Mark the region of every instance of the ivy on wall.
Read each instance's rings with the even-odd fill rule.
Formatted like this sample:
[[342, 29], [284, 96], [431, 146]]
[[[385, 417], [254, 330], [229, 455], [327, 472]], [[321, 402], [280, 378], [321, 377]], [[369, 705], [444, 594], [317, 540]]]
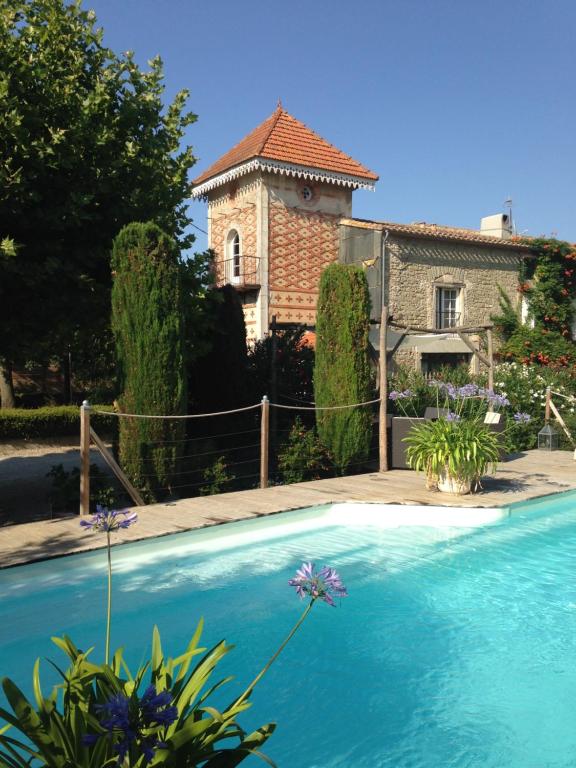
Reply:
[[576, 297], [576, 246], [556, 239], [537, 238], [523, 240], [532, 250], [533, 258], [525, 260], [521, 266], [518, 289], [527, 299], [533, 326], [521, 324], [519, 315], [509, 298], [501, 290], [500, 303], [500, 314], [491, 317], [502, 342], [499, 352], [502, 359], [513, 360], [525, 364], [538, 364], [554, 368], [571, 369], [576, 373], [576, 344], [572, 341], [571, 328], [575, 315], [574, 301]]
[[531, 316], [534, 320], [536, 327], [558, 332], [567, 339], [571, 338], [571, 325], [574, 315], [573, 301], [576, 297], [576, 245], [554, 239], [537, 238], [526, 241], [530, 246], [536, 258], [524, 262], [521, 270], [519, 288], [528, 300]]

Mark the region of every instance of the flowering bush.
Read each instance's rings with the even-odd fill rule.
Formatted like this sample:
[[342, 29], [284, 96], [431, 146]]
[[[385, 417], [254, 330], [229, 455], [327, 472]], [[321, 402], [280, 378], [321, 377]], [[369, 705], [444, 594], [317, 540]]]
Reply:
[[[558, 370], [540, 365], [523, 364], [518, 362], [504, 362], [494, 366], [494, 391], [510, 403], [502, 417], [507, 421], [504, 436], [504, 449], [508, 453], [531, 449], [537, 446], [537, 435], [544, 422], [544, 411], [547, 385], [555, 392], [554, 401], [571, 432], [576, 435], [576, 380], [569, 369]], [[390, 378], [389, 388], [393, 396], [390, 402], [392, 412], [422, 417], [426, 406], [438, 406], [438, 388], [429, 385], [428, 381], [422, 374], [411, 370], [401, 369]], [[479, 390], [486, 389], [486, 375], [472, 376], [463, 368], [453, 369], [454, 379], [450, 380], [447, 371], [442, 372], [443, 380], [435, 379], [440, 382], [440, 392], [444, 386], [452, 385], [450, 392], [455, 392], [467, 384], [476, 384]], [[527, 414], [531, 419], [514, 420], [512, 413]], [[561, 447], [570, 448], [570, 444], [561, 432]], [[453, 411], [449, 401], [447, 406]], [[480, 408], [478, 403], [472, 407]]]

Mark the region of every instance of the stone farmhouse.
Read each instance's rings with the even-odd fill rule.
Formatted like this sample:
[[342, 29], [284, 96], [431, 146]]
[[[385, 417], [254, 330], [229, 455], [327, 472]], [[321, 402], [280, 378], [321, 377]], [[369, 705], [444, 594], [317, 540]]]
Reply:
[[[266, 336], [274, 316], [278, 326], [315, 325], [319, 281], [322, 270], [335, 260], [365, 265], [370, 286], [374, 319], [379, 319], [382, 292], [395, 321], [415, 327], [447, 329], [444, 335], [407, 336], [396, 355], [427, 371], [447, 362], [472, 362], [470, 350], [450, 328], [486, 325], [498, 307], [500, 286], [516, 304], [520, 299], [517, 290], [519, 265], [531, 249], [513, 240], [509, 217], [502, 213], [482, 219], [480, 231], [418, 223], [406, 224], [352, 218], [352, 195], [355, 188], [373, 189], [379, 176], [313, 132], [279, 105], [273, 114], [193, 181], [192, 196], [208, 201], [208, 245], [216, 252], [215, 267], [218, 284], [232, 283], [242, 298], [249, 341]], [[384, 262], [384, 292], [380, 271]], [[392, 333], [389, 345], [396, 343]]]

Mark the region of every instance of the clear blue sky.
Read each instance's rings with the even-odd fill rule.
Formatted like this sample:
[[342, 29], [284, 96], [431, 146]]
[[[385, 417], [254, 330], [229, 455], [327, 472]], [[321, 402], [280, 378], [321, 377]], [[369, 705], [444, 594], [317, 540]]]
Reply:
[[[140, 65], [157, 53], [164, 59], [168, 98], [183, 87], [191, 91], [189, 106], [199, 117], [187, 135], [198, 159], [192, 175], [197, 175], [274, 111], [279, 96], [288, 112], [380, 175], [376, 192], [354, 192], [354, 216], [401, 222], [421, 221], [477, 228], [482, 216], [502, 211], [505, 198], [512, 196], [517, 230], [576, 241], [576, 196], [574, 190], [576, 163], [576, 3], [572, 0], [345, 0], [243, 0], [84, 0], [84, 6], [95, 10], [107, 44], [117, 52], [133, 49]], [[190, 209], [196, 225], [206, 229], [205, 206], [195, 202]], [[204, 248], [207, 239], [198, 231], [197, 250]]]

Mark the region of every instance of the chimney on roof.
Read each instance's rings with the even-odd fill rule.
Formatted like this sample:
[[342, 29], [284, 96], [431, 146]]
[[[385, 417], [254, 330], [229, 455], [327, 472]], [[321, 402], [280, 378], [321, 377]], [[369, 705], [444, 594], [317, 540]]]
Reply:
[[512, 228], [512, 223], [510, 215], [505, 213], [496, 214], [484, 217], [481, 220], [480, 232], [484, 235], [493, 237], [497, 237], [507, 239], [511, 238], [513, 233]]

